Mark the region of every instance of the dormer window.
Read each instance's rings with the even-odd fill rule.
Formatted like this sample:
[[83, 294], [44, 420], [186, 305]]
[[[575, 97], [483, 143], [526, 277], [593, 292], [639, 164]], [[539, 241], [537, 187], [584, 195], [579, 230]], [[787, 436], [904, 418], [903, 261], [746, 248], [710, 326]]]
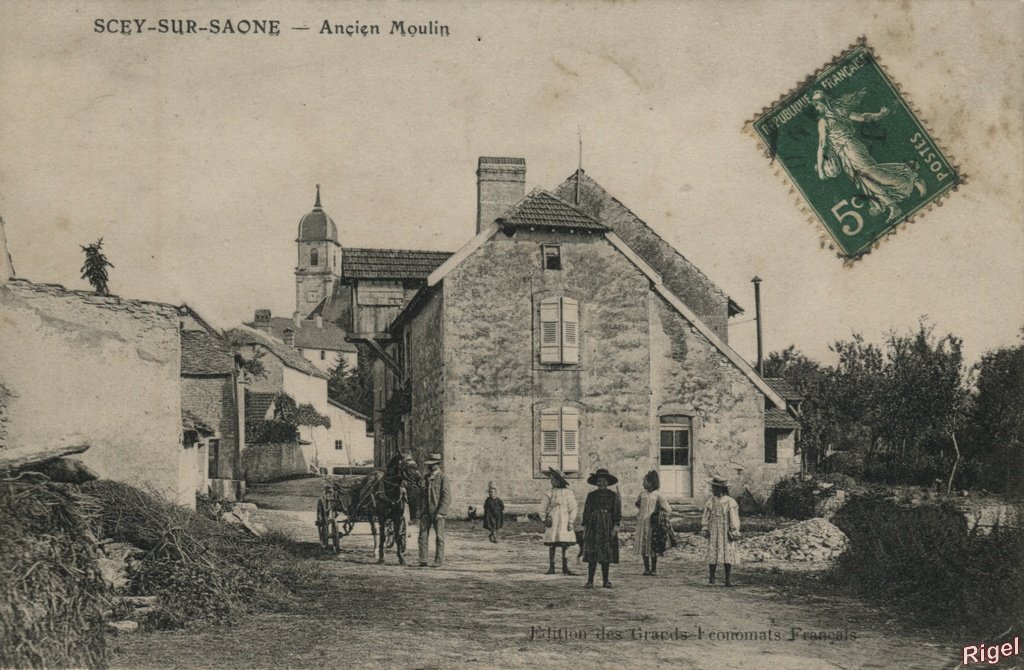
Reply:
[[542, 245], [543, 261], [543, 266], [545, 270], [562, 270], [560, 249], [560, 245], [551, 244]]
[[318, 250], [314, 248], [310, 252], [310, 266], [318, 266], [319, 257]]

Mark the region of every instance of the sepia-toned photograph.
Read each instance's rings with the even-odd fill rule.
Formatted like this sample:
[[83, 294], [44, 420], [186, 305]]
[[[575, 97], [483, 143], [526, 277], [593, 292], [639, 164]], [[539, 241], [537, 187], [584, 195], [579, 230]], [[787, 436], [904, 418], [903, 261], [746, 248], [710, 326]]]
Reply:
[[345, 1], [10, 0], [0, 11], [0, 668], [177, 669], [351, 668], [1024, 669], [1024, 5], [1014, 1], [711, 0]]

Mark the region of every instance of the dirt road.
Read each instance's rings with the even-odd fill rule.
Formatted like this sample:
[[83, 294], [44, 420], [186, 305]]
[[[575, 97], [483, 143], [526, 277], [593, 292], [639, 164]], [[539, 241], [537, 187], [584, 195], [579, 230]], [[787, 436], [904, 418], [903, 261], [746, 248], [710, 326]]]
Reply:
[[[369, 536], [345, 537], [341, 555], [328, 557], [314, 547], [315, 531], [308, 506], [300, 510], [259, 510], [260, 520], [305, 542], [321, 577], [304, 592], [302, 605], [287, 614], [258, 616], [235, 627], [204, 632], [147, 634], [119, 641], [112, 660], [115, 667], [262, 668], [268, 667], [529, 668], [601, 667], [620, 668], [940, 668], [956, 658], [957, 650], [939, 641], [904, 632], [859, 602], [821, 597], [792, 599], [757, 582], [757, 570], [742, 565], [735, 571], [736, 588], [706, 585], [705, 566], [686, 560], [662, 560], [658, 577], [644, 577], [639, 559], [624, 550], [623, 563], [612, 568], [613, 589], [583, 589], [584, 576], [546, 576], [546, 550], [524, 525], [512, 523], [500, 544], [488, 543], [482, 530], [460, 523], [449, 532], [446, 565], [440, 568], [398, 567], [392, 553], [386, 566], [375, 565]], [[411, 538], [410, 565], [416, 565], [415, 537]], [[582, 573], [586, 566], [572, 562], [571, 568]]]

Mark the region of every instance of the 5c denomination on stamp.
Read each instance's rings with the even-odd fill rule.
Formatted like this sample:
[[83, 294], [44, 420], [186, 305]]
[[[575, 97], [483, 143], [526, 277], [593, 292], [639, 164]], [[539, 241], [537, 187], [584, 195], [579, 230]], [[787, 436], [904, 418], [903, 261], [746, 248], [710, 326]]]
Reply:
[[871, 49], [861, 40], [794, 90], [763, 111], [748, 124], [773, 160], [777, 161], [817, 219], [823, 224], [838, 251], [846, 259], [856, 259], [868, 252], [879, 239], [956, 188], [965, 179], [918, 118], [896, 84], [884, 72]]

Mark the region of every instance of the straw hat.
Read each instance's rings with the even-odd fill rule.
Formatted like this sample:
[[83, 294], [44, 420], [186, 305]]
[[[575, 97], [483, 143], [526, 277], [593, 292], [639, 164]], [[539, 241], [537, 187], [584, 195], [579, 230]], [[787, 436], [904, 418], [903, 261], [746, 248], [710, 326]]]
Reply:
[[552, 475], [559, 479], [565, 486], [569, 486], [569, 482], [567, 476], [563, 472], [558, 469], [553, 467], [549, 467], [546, 474]]
[[618, 480], [615, 476], [611, 475], [607, 469], [603, 468], [599, 468], [587, 478], [587, 483], [591, 485], [596, 485], [596, 480], [599, 478], [604, 478], [607, 482], [609, 486], [616, 484]]
[[431, 453], [424, 462], [425, 465], [438, 464], [442, 462], [442, 458], [441, 454], [437, 453]]

